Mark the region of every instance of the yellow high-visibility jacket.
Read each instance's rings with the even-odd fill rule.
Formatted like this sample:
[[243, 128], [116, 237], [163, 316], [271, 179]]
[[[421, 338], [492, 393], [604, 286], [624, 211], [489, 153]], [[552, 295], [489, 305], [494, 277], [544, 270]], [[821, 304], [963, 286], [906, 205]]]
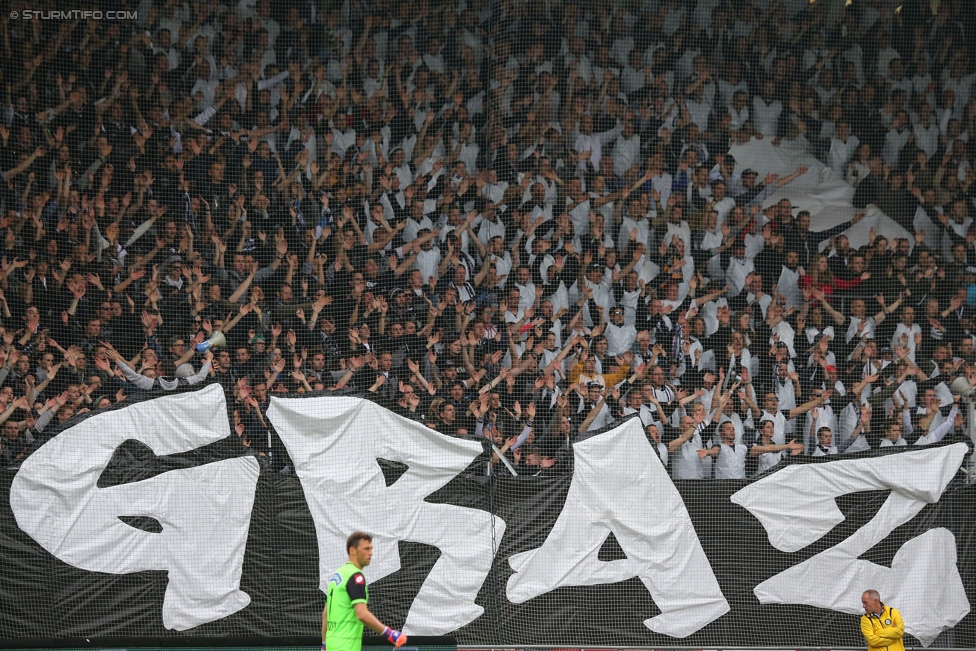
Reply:
[[868, 651], [905, 651], [903, 640], [904, 630], [904, 623], [898, 610], [889, 606], [882, 605], [882, 610], [879, 616], [863, 614], [860, 620], [860, 627], [867, 644]]

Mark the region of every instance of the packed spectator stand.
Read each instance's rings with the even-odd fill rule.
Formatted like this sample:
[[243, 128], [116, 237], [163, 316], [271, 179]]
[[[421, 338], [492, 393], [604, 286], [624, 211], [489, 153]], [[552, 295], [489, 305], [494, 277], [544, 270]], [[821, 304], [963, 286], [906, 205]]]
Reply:
[[[268, 472], [289, 471], [289, 459], [263, 416], [271, 395], [353, 391], [444, 433], [485, 440], [490, 473], [541, 475], [569, 471], [573, 438], [637, 413], [663, 463], [675, 479], [739, 478], [761, 473], [791, 457], [935, 443], [965, 432], [958, 401], [976, 381], [972, 333], [976, 286], [976, 229], [972, 221], [976, 108], [972, 20], [965, 2], [861, 1], [495, 2], [141, 1], [134, 21], [0, 19], [4, 51], [2, 324], [2, 455], [12, 465], [34, 450], [46, 428], [142, 395], [215, 381], [224, 385], [241, 454], [255, 454]], [[827, 174], [853, 185], [854, 218], [825, 229], [776, 193], [811, 171], [801, 165], [790, 175], [762, 174], [737, 164], [730, 147], [761, 141], [811, 154]], [[845, 233], [870, 213], [915, 234], [913, 242], [872, 227], [869, 242], [854, 247]], [[207, 347], [216, 332], [227, 345]]]

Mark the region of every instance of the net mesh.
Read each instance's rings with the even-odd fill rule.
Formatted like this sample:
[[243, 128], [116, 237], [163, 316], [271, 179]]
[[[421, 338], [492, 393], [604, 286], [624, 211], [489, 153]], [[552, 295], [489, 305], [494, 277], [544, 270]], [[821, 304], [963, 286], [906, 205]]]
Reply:
[[466, 645], [673, 646], [860, 645], [861, 592], [872, 588], [903, 614], [909, 640], [951, 648], [974, 647], [972, 437], [974, 259], [972, 22], [964, 2], [655, 0], [650, 2], [471, 1], [406, 3], [379, 0], [224, 3], [120, 0], [85, 4], [12, 2], [0, 17], [2, 96], [0, 438], [4, 466], [0, 638], [317, 636], [324, 592], [356, 528], [374, 533], [370, 607], [384, 623], [416, 635], [454, 634]]

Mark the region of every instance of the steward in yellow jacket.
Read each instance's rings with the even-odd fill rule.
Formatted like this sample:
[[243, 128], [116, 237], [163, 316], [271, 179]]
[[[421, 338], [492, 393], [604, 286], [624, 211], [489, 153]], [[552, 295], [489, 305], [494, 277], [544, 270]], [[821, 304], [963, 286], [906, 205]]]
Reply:
[[868, 651], [905, 651], [903, 640], [904, 630], [904, 624], [900, 612], [894, 608], [883, 604], [877, 591], [869, 590], [862, 595], [862, 602], [865, 612], [860, 619], [860, 627], [867, 644]]

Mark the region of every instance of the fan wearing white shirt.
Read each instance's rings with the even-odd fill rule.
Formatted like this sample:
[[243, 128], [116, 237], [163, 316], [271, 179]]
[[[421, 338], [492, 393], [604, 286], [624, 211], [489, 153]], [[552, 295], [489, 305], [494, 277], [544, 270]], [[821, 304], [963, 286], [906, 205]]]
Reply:
[[632, 238], [637, 242], [646, 245], [650, 233], [651, 223], [648, 212], [644, 211], [642, 199], [636, 195], [632, 195], [626, 201], [620, 225], [620, 229], [616, 241], [618, 252], [623, 254]]
[[514, 287], [508, 291], [506, 310], [503, 314], [503, 318], [506, 324], [517, 323], [521, 326], [524, 321], [527, 321], [527, 318], [519, 303], [520, 299], [520, 292]]
[[913, 307], [907, 305], [902, 307], [901, 312], [901, 319], [897, 325], [891, 340], [891, 347], [896, 348], [902, 346], [909, 348], [908, 358], [914, 363], [915, 359], [916, 347], [921, 343], [922, 337], [922, 331], [920, 325], [914, 322], [915, 312]]
[[709, 118], [712, 112], [712, 105], [711, 98], [705, 91], [707, 82], [711, 91], [711, 95], [714, 96], [714, 85], [710, 84], [710, 77], [699, 77], [692, 81], [686, 89], [686, 96], [683, 104], [693, 124], [697, 125], [701, 133], [708, 132]]
[[834, 445], [834, 434], [829, 427], [821, 427], [817, 432], [817, 446], [813, 450], [813, 456], [818, 457], [828, 456], [845, 452], [857, 440], [857, 436], [852, 436], [839, 445]]
[[539, 172], [533, 179], [533, 188], [537, 186], [543, 190], [542, 200], [547, 208], [554, 206], [558, 198], [559, 188], [558, 176], [552, 168], [550, 158], [544, 155], [539, 158]]
[[712, 208], [717, 214], [719, 227], [725, 220], [728, 215], [736, 205], [735, 200], [727, 194], [727, 187], [726, 183], [721, 177], [711, 182], [711, 190], [712, 194], [711, 201], [713, 204]]
[[763, 291], [763, 277], [757, 273], [753, 273], [751, 278], [748, 282], [746, 297], [746, 302], [747, 306], [754, 304], [758, 305], [761, 311], [761, 319], [765, 320], [769, 306], [772, 304], [773, 297]]
[[753, 261], [747, 258], [745, 254], [745, 245], [741, 240], [737, 239], [732, 243], [731, 252], [725, 272], [725, 280], [729, 287], [728, 295], [730, 298], [739, 295], [746, 286], [748, 277], [755, 271]]
[[420, 270], [422, 278], [427, 281], [431, 278], [435, 278], [439, 276], [438, 269], [442, 259], [441, 253], [439, 248], [432, 245], [432, 241], [436, 235], [427, 229], [422, 229], [414, 241], [414, 250], [416, 254], [415, 268]]
[[640, 154], [641, 142], [640, 135], [636, 133], [632, 119], [623, 121], [623, 128], [619, 137], [614, 141], [613, 150], [610, 157], [614, 162], [614, 166], [617, 174], [623, 176], [629, 170], [640, 160]]
[[632, 270], [625, 273], [621, 279], [612, 286], [614, 304], [624, 310], [624, 323], [635, 326], [637, 318], [637, 311], [642, 298], [642, 290], [639, 283], [639, 274]]
[[736, 94], [740, 92], [743, 93], [743, 103], [747, 103], [748, 93], [748, 83], [741, 78], [742, 70], [742, 65], [738, 60], [734, 59], [727, 63], [724, 77], [718, 81], [717, 87], [721, 102], [727, 105], [731, 104]]
[[662, 441], [659, 427], [656, 423], [652, 423], [646, 426], [646, 430], [651, 441], [657, 456], [661, 461], [667, 470], [669, 459], [669, 454], [680, 448], [681, 444], [678, 438], [665, 445]]
[[[489, 205], [482, 214], [482, 219], [479, 226], [475, 243], [478, 246], [480, 255], [484, 256], [483, 249], [495, 238], [503, 240], [505, 233], [505, 225], [499, 220], [495, 209]], [[472, 222], [472, 229], [476, 222]]]
[[614, 420], [610, 409], [601, 393], [602, 385], [596, 381], [587, 383], [587, 392], [585, 397], [580, 394], [577, 416], [587, 414], [579, 426], [579, 431], [592, 431], [605, 426]]
[[430, 218], [425, 214], [425, 202], [421, 200], [414, 200], [411, 204], [410, 208], [411, 210], [410, 215], [405, 221], [405, 225], [402, 236], [404, 242], [408, 243], [417, 238], [419, 233], [423, 230], [431, 231], [434, 229], [434, 225]]
[[833, 444], [833, 434], [830, 428], [826, 427], [821, 427], [817, 433], [818, 444], [814, 449], [812, 456], [816, 457], [823, 456], [835, 455], [840, 453], [839, 448]]
[[621, 92], [628, 95], [641, 89], [645, 86], [647, 79], [647, 75], [645, 75], [643, 59], [643, 52], [639, 49], [634, 48], [630, 51], [627, 57], [627, 64], [623, 68], [619, 82]]
[[[499, 204], [503, 202], [505, 192], [510, 184], [498, 179], [498, 172], [495, 170], [490, 170], [486, 176], [485, 183], [481, 191], [481, 195], [486, 199], [492, 203]], [[479, 182], [484, 172], [482, 171], [478, 176]]]
[[636, 340], [637, 334], [636, 328], [633, 324], [627, 325], [624, 318], [625, 316], [623, 306], [618, 305], [610, 309], [610, 320], [607, 324], [604, 334], [608, 343], [607, 354], [613, 356], [620, 355], [630, 350]]
[[690, 252], [693, 245], [690, 226], [684, 218], [684, 209], [682, 205], [669, 199], [669, 205], [666, 210], [655, 219], [653, 223], [656, 234], [661, 245], [672, 244], [675, 237], [683, 241], [683, 252]]
[[763, 82], [761, 94], [753, 97], [753, 122], [756, 131], [766, 137], [772, 138], [777, 135], [780, 116], [783, 110], [783, 104], [776, 96], [776, 82], [770, 78]]
[[750, 449], [749, 456], [759, 456], [759, 461], [756, 474], [760, 475], [772, 468], [782, 461], [784, 451], [795, 457], [803, 452], [803, 445], [793, 440], [788, 443], [776, 443], [774, 439], [775, 424], [770, 420], [765, 418], [761, 421], [758, 433], [758, 440]]
[[904, 409], [902, 413], [902, 418], [901, 422], [893, 418], [889, 420], [884, 434], [884, 438], [880, 441], [879, 448], [891, 447], [898, 447], [907, 446], [907, 442], [903, 436], [904, 432], [911, 432], [911, 421], [909, 409]]
[[536, 293], [536, 287], [531, 279], [531, 273], [530, 268], [524, 265], [520, 265], [516, 271], [515, 276], [512, 280], [512, 288], [519, 292], [519, 308], [524, 311], [537, 306], [537, 302], [541, 299], [541, 293]]
[[748, 104], [748, 94], [744, 91], [736, 91], [732, 99], [727, 105], [726, 110], [730, 118], [729, 129], [732, 132], [737, 132], [747, 128], [750, 124], [751, 113]]
[[953, 404], [942, 407], [941, 410], [944, 420], [939, 426], [930, 429], [915, 441], [915, 446], [920, 446], [929, 445], [940, 442], [953, 428], [961, 428], [964, 423], [962, 415], [957, 405]]
[[922, 150], [930, 158], [936, 155], [939, 147], [939, 141], [940, 135], [939, 125], [934, 121], [932, 107], [924, 101], [919, 107], [917, 115], [914, 118], [913, 130], [915, 137], [915, 146]]
[[679, 445], [674, 454], [672, 473], [674, 479], [705, 479], [704, 455], [699, 454], [703, 449], [702, 442], [706, 432], [710, 433], [720, 416], [720, 412], [716, 411], [713, 417], [713, 421], [706, 422], [706, 413], [704, 405], [694, 402], [689, 410], [692, 415], [683, 416], [680, 420], [679, 430], [682, 434], [674, 439]]
[[[494, 282], [489, 285], [500, 289], [507, 280], [513, 264], [510, 253], [505, 249], [501, 238], [492, 238], [487, 256], [490, 271], [494, 271]], [[492, 277], [489, 273], [489, 281]]]
[[[614, 203], [617, 197], [616, 193], [611, 193], [607, 186], [607, 179], [604, 174], [599, 173], [594, 175], [589, 194], [591, 210], [603, 217], [605, 221], [609, 220], [612, 221], [614, 213]], [[589, 220], [592, 222], [592, 215]]]
[[[469, 229], [471, 221], [466, 220], [459, 207], [453, 204], [449, 207], [444, 226], [440, 228], [440, 239], [442, 244], [448, 242], [448, 237], [452, 232], [456, 242], [455, 246], [467, 257], [470, 254], [468, 245], [470, 242], [471, 235]], [[440, 223], [445, 221], [443, 217], [438, 221]]]
[[721, 268], [723, 258], [720, 254], [725, 248], [725, 237], [718, 226], [719, 219], [716, 211], [712, 210], [706, 215], [704, 229], [694, 231], [693, 236], [697, 242], [696, 247], [691, 254], [698, 260], [697, 267], [705, 269], [706, 275], [710, 278], [719, 278], [725, 273]]
[[458, 160], [465, 163], [467, 169], [473, 174], [477, 174], [476, 160], [480, 151], [480, 147], [475, 140], [473, 136], [473, 126], [469, 121], [463, 121], [459, 128], [459, 134], [457, 139], [451, 139], [451, 149], [448, 153], [449, 158]]
[[845, 171], [847, 164], [854, 156], [861, 142], [856, 136], [851, 134], [850, 124], [845, 120], [839, 120], [836, 126], [836, 134], [830, 140], [828, 159], [828, 165], [838, 178], [844, 178]]
[[594, 327], [598, 325], [600, 318], [600, 313], [596, 310], [596, 306], [603, 306], [605, 314], [610, 308], [611, 289], [604, 277], [603, 268], [599, 263], [593, 262], [586, 268], [584, 280], [579, 289], [584, 298], [584, 302], [591, 302], [583, 310], [583, 324], [587, 327]]
[[765, 421], [772, 421], [774, 427], [771, 436], [772, 442], [779, 444], [785, 443], [786, 437], [787, 421], [807, 412], [814, 408], [823, 404], [826, 399], [820, 391], [813, 399], [802, 405], [791, 409], [779, 409], [779, 396], [775, 390], [766, 390], [764, 397], [764, 404], [760, 420]]
[[793, 307], [798, 309], [804, 304], [803, 295], [798, 283], [801, 274], [799, 264], [799, 252], [791, 250], [786, 252], [785, 261], [779, 277], [775, 285], [777, 293], [785, 297], [785, 307]]
[[578, 165], [581, 171], [586, 171], [588, 160], [592, 165], [593, 169], [600, 170], [600, 161], [603, 155], [603, 147], [622, 133], [623, 125], [619, 123], [613, 129], [600, 133], [593, 133], [593, 117], [584, 113], [579, 123], [570, 135], [573, 140], [573, 147], [577, 153], [589, 153], [589, 155], [580, 159]]
[[[845, 336], [846, 343], [850, 344], [854, 338], [873, 338], [877, 327], [885, 318], [888, 313], [897, 309], [903, 299], [899, 298], [890, 306], [884, 307], [879, 313], [872, 317], [866, 315], [866, 305], [864, 299], [856, 299], [852, 300], [849, 308], [850, 314], [848, 325]], [[821, 303], [835, 319], [839, 313], [827, 302]]]
[[719, 427], [720, 443], [707, 450], [700, 450], [698, 455], [716, 457], [714, 469], [715, 479], [746, 479], [746, 460], [750, 452], [750, 446], [742, 441], [736, 441], [736, 434], [734, 424], [730, 421], [725, 421]]

